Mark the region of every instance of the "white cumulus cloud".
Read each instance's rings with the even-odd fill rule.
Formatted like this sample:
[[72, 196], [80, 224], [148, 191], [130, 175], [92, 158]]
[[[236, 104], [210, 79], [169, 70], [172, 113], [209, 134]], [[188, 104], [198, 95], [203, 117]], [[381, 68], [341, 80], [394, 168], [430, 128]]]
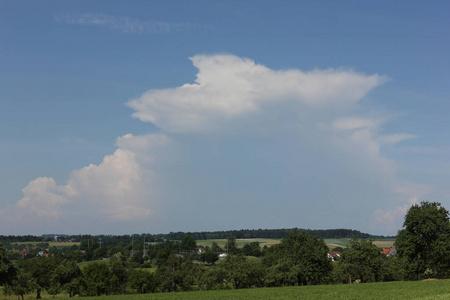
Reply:
[[64, 218], [74, 224], [86, 223], [86, 229], [102, 221], [112, 225], [141, 220], [147, 225], [158, 218], [159, 230], [206, 230], [238, 228], [283, 227], [335, 228], [340, 227], [368, 230], [372, 226], [379, 232], [392, 231], [404, 212], [409, 199], [422, 196], [419, 190], [398, 178], [395, 163], [384, 156], [382, 150], [383, 145], [397, 143], [415, 136], [408, 134], [382, 134], [382, 128], [386, 121], [383, 117], [368, 117], [360, 101], [373, 89], [387, 80], [385, 76], [361, 74], [352, 70], [335, 69], [304, 71], [296, 69], [286, 70], [273, 70], [249, 59], [230, 55], [198, 55], [190, 58], [198, 71], [195, 82], [167, 89], [152, 89], [126, 104], [135, 110], [132, 116], [146, 122], [151, 122], [161, 129], [161, 133], [139, 136], [128, 134], [117, 138], [118, 149], [98, 164], [92, 164], [71, 173], [66, 185], [57, 185], [52, 178], [37, 178], [24, 189], [24, 198], [18, 201], [14, 211], [4, 209], [1, 214], [24, 215], [35, 210], [37, 218]]
[[[85, 222], [89, 224], [92, 219], [102, 223], [126, 222], [143, 220], [152, 215], [151, 203], [155, 203], [152, 187], [154, 174], [144, 166], [151, 161], [151, 151], [157, 152], [158, 148], [164, 146], [168, 139], [162, 135], [135, 136], [128, 134], [118, 138], [118, 148], [113, 154], [105, 156], [100, 164], [92, 164], [72, 172], [66, 185], [57, 185], [53, 178], [41, 177], [32, 181], [23, 189], [24, 197], [13, 206], [2, 210], [1, 214], [7, 216], [9, 221], [23, 224], [36, 223], [35, 227], [29, 230], [39, 230], [46, 232], [43, 227], [56, 220], [64, 223], [68, 222], [78, 226]], [[65, 230], [70, 231], [74, 229], [69, 227]]]
[[151, 122], [166, 131], [176, 132], [208, 131], [224, 121], [232, 122], [234, 118], [241, 117], [262, 110], [268, 105], [283, 105], [289, 101], [299, 102], [309, 106], [346, 106], [359, 100], [372, 89], [386, 80], [384, 76], [374, 75], [368, 76], [351, 71], [339, 70], [317, 70], [306, 72], [298, 70], [274, 71], [251, 60], [230, 55], [199, 55], [191, 58], [193, 63], [199, 70], [194, 84], [186, 84], [176, 88], [160, 90], [150, 90], [137, 99], [131, 101], [127, 104], [137, 111], [132, 115], [146, 122]]

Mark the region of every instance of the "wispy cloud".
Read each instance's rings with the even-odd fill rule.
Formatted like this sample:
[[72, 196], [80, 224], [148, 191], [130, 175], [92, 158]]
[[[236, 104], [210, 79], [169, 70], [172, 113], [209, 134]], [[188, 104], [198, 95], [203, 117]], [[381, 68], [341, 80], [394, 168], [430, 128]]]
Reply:
[[188, 22], [175, 23], [149, 20], [145, 21], [126, 17], [119, 17], [110, 15], [95, 13], [66, 13], [64, 14], [55, 14], [53, 19], [57, 22], [78, 25], [91, 25], [105, 27], [117, 31], [134, 34], [149, 33], [155, 34], [175, 32], [186, 31], [201, 27], [197, 24]]

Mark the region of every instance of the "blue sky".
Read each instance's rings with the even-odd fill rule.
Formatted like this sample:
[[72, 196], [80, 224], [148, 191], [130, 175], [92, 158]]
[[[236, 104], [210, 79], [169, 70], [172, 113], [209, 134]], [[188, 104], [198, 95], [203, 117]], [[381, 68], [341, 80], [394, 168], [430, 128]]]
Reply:
[[447, 183], [450, 173], [448, 102], [450, 58], [449, 18], [450, 4], [444, 1], [244, 1], [0, 1], [0, 234], [86, 233], [105, 234], [182, 231], [206, 231], [251, 228], [349, 228], [376, 234], [395, 234], [401, 227], [407, 207], [424, 200], [440, 202], [450, 210], [450, 194]]

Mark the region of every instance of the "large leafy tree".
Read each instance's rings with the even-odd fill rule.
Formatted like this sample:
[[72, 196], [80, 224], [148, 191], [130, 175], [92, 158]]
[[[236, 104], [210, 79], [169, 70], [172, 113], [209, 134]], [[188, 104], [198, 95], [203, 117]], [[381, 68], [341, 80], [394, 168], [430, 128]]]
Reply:
[[118, 261], [113, 262], [110, 267], [111, 271], [111, 292], [115, 294], [124, 294], [125, 292], [125, 288], [128, 281], [130, 272], [131, 272], [131, 268], [127, 262], [122, 260], [118, 260]]
[[268, 267], [268, 284], [277, 286], [282, 285], [305, 285], [325, 283], [332, 268], [331, 263], [327, 256], [328, 248], [323, 239], [311, 236], [297, 230], [293, 230], [287, 237], [283, 239], [281, 243], [273, 246], [268, 249], [265, 255], [264, 262]]
[[35, 258], [25, 260], [23, 263], [23, 267], [24, 271], [30, 273], [34, 279], [36, 283], [36, 299], [41, 299], [41, 294], [42, 290], [48, 290], [51, 286], [52, 282], [51, 281], [54, 271], [61, 261], [56, 257], [33, 257]]
[[18, 269], [16, 276], [12, 280], [5, 284], [4, 289], [4, 293], [8, 295], [14, 294], [15, 295], [20, 296], [22, 300], [24, 299], [24, 295], [33, 292], [37, 286], [35, 281], [33, 277], [30, 273], [19, 270]]
[[180, 243], [180, 249], [181, 251], [192, 252], [196, 250], [197, 249], [197, 245], [196, 240], [190, 235], [188, 234], [184, 236]]
[[10, 282], [15, 278], [16, 274], [16, 270], [13, 265], [9, 260], [7, 256], [6, 248], [0, 243], [0, 286]]
[[95, 262], [90, 264], [83, 268], [84, 280], [85, 284], [84, 289], [85, 287], [85, 294], [88, 296], [95, 296], [106, 295], [108, 294], [111, 280], [111, 271], [108, 265], [104, 263], [99, 263]]
[[65, 260], [55, 268], [51, 281], [51, 288], [56, 294], [61, 290], [66, 291], [70, 297], [74, 296], [80, 293], [80, 289], [82, 278], [82, 272], [76, 262], [72, 261]]
[[237, 248], [236, 239], [234, 236], [229, 236], [225, 245], [225, 248], [227, 252], [227, 254], [237, 254], [239, 253], [239, 249]]
[[363, 282], [376, 282], [382, 280], [383, 270], [383, 266], [386, 256], [381, 253], [381, 249], [373, 244], [373, 240], [370, 239], [366, 240], [361, 240], [355, 237], [350, 239], [350, 244], [348, 250], [345, 251], [338, 263], [351, 284], [352, 279], [356, 280], [360, 280]]
[[152, 272], [145, 271], [137, 269], [133, 269], [130, 274], [128, 283], [131, 288], [136, 290], [137, 293], [144, 293], [155, 292], [158, 284], [155, 274]]
[[450, 230], [449, 213], [440, 203], [432, 202], [421, 202], [420, 205], [414, 204], [408, 211], [406, 215], [402, 230], [399, 230], [395, 245], [398, 251], [399, 256], [407, 259], [410, 270], [417, 278], [428, 269], [432, 270], [437, 278], [441, 275], [441, 271], [450, 268]]
[[243, 255], [228, 255], [225, 259], [218, 267], [222, 268], [224, 273], [226, 282], [232, 284], [235, 289], [244, 288], [249, 286], [250, 266], [246, 259]]

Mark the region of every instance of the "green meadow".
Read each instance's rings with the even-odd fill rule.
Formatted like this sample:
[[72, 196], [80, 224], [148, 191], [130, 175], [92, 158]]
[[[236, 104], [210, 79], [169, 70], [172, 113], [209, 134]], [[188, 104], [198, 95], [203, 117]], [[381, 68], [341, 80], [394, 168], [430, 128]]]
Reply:
[[[77, 299], [96, 300], [100, 299], [105, 300], [138, 300], [142, 299], [155, 300], [209, 300], [256, 299], [274, 299], [278, 300], [291, 299], [386, 299], [421, 299], [425, 300], [438, 299], [450, 299], [450, 280], [433, 280], [429, 281], [414, 281], [358, 284], [346, 285], [330, 285], [314, 286], [292, 287], [268, 288], [259, 288], [235, 290], [200, 291], [169, 293], [141, 294], [117, 295], [94, 297], [77, 297]], [[18, 296], [6, 296], [1, 293], [0, 300], [16, 300]], [[28, 294], [23, 299], [35, 299], [36, 294]], [[55, 298], [69, 298], [64, 295], [59, 295]], [[43, 294], [43, 298], [51, 298], [51, 295]]]
[[[288, 299], [390, 299], [421, 299], [425, 300], [438, 299], [450, 299], [450, 280], [431, 280], [429, 281], [410, 281], [375, 283], [369, 283], [346, 285], [331, 285], [311, 286], [295, 287], [261, 288], [234, 290], [201, 291], [168, 293], [142, 294], [117, 295], [94, 297], [77, 297], [77, 299], [96, 300], [100, 299], [105, 300], [137, 300], [141, 299], [156, 300], [178, 300], [182, 299], [191, 300], [206, 300], [215, 299], [220, 300], [243, 299], [275, 299], [279, 300]], [[0, 300], [16, 300], [18, 296], [7, 296], [0, 294]], [[24, 299], [35, 299], [36, 293], [25, 295]], [[67, 296], [59, 294], [56, 298], [68, 298]], [[51, 295], [43, 294], [43, 298], [51, 298]]]
[[301, 287], [261, 288], [234, 290], [225, 290], [193, 292], [165, 293], [137, 295], [132, 295], [101, 297], [90, 297], [84, 299], [126, 300], [149, 299], [168, 300], [183, 299], [190, 300], [215, 299], [219, 300], [238, 299], [325, 299], [423, 299], [450, 299], [450, 280], [435, 280], [433, 281], [397, 282], [344, 285], [307, 286]]
[[[280, 243], [281, 239], [256, 238], [255, 238], [251, 239], [236, 239], [236, 243], [238, 247], [242, 247], [246, 244], [253, 242], [259, 242], [260, 246], [263, 247], [267, 245], [269, 247], [272, 245]], [[349, 240], [348, 238], [339, 238], [337, 239], [324, 239], [325, 242], [331, 250], [336, 247], [341, 247], [345, 248], [348, 246]], [[225, 247], [227, 239], [211, 239], [209, 240], [198, 240], [197, 245], [206, 247], [207, 246], [211, 247], [213, 242], [217, 243], [221, 248]], [[382, 239], [373, 241], [375, 245], [381, 248], [388, 248], [393, 247], [395, 240], [394, 238], [386, 238]]]
[[[260, 246], [260, 247], [269, 246], [280, 243], [281, 239], [256, 238], [251, 238], [249, 239], [236, 239], [236, 244], [238, 247], [242, 247], [246, 244], [249, 244], [253, 242], [259, 242]], [[208, 240], [200, 240], [196, 241], [197, 245], [206, 247], [207, 246], [211, 247], [213, 242], [217, 243], [222, 249], [226, 246], [227, 239], [210, 239]]]

